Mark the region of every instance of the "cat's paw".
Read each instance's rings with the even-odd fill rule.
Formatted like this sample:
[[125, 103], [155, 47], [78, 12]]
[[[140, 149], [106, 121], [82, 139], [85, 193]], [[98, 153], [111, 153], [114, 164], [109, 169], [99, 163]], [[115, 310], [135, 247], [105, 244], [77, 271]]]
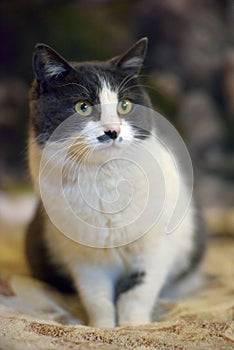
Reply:
[[90, 327], [99, 328], [114, 328], [116, 326], [114, 321], [111, 319], [103, 319], [99, 318], [101, 319], [91, 320], [89, 321], [89, 325]]
[[151, 318], [149, 313], [148, 310], [137, 303], [127, 303], [122, 297], [122, 301], [120, 298], [118, 305], [117, 312], [118, 310], [118, 326], [136, 326], [150, 323], [151, 322]]
[[136, 326], [148, 324], [151, 322], [150, 317], [147, 316], [149, 315], [143, 315], [135, 314], [134, 312], [128, 315], [125, 314], [120, 316], [118, 322], [118, 326]]

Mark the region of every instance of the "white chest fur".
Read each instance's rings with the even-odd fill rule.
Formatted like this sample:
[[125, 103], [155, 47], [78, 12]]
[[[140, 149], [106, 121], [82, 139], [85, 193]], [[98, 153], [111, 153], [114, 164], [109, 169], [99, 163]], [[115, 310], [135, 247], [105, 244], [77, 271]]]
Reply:
[[56, 159], [56, 166], [51, 166], [41, 174], [40, 183], [41, 187], [42, 199], [48, 214], [57, 227], [66, 235], [76, 241], [89, 246], [100, 247], [112, 247], [124, 245], [137, 239], [147, 232], [158, 217], [163, 209], [165, 193], [165, 182], [160, 168], [153, 165], [151, 159], [147, 160], [145, 154], [130, 149], [129, 152], [123, 152], [117, 157], [108, 161], [100, 166], [93, 164], [84, 164], [72, 166], [72, 171], [66, 174], [58, 173], [60, 165]]
[[[154, 258], [161, 241], [167, 242], [167, 253], [165, 258], [173, 262], [173, 257], [177, 256], [179, 251], [190, 249], [193, 223], [191, 209], [176, 231], [170, 236], [165, 235], [165, 226], [173, 209], [179, 184], [173, 163], [166, 154], [160, 160], [160, 168], [155, 168], [138, 152], [136, 159], [131, 153], [131, 159], [122, 156], [117, 160], [110, 161], [100, 168], [93, 166], [80, 167], [75, 177], [68, 177], [60, 183], [59, 177], [52, 173], [45, 183], [46, 203], [45, 207], [54, 221], [55, 225], [48, 221], [47, 240], [55, 259], [58, 257], [71, 266], [74, 262], [100, 264], [118, 266], [122, 268], [128, 260], [133, 261], [136, 255], [140, 252]], [[93, 249], [86, 246], [97, 247], [109, 247], [124, 246], [117, 249]], [[129, 245], [124, 245], [132, 241], [136, 241]], [[148, 141], [151, 148], [153, 144]], [[60, 187], [62, 182], [62, 193]], [[85, 246], [78, 244], [82, 242]], [[158, 150], [154, 152], [158, 155]]]

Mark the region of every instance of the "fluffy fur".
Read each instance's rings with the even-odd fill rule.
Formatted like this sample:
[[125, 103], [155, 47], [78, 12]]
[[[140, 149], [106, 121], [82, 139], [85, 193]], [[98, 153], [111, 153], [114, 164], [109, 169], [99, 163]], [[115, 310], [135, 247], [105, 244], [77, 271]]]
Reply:
[[[79, 122], [66, 137], [57, 140], [59, 149], [69, 148], [70, 154], [64, 165], [63, 179], [64, 193], [74, 211], [94, 226], [105, 228], [96, 235], [98, 248], [80, 244], [69, 238], [79, 230], [81, 238], [94, 240], [87, 225], [78, 226], [73, 223], [60, 198], [56, 177], [48, 179], [45, 189], [52, 200], [49, 207], [63, 222], [65, 230], [69, 231], [69, 237], [60, 232], [50, 219], [41, 202], [27, 233], [26, 247], [27, 254], [34, 276], [51, 283], [62, 290], [69, 290], [74, 287], [82, 301], [88, 315], [89, 325], [97, 327], [109, 327], [150, 323], [152, 307], [163, 289], [169, 288], [191, 274], [198, 265], [204, 250], [204, 241], [203, 231], [198, 227], [193, 202], [190, 206], [184, 218], [173, 234], [165, 235], [165, 226], [173, 210], [181, 183], [176, 166], [163, 146], [155, 141], [157, 129], [152, 121], [139, 121], [139, 117], [134, 110], [121, 117], [117, 111], [119, 102], [126, 98], [134, 104], [151, 108], [149, 97], [139, 84], [138, 77], [145, 55], [147, 40], [141, 39], [125, 53], [105, 62], [69, 63], [46, 45], [38, 44], [34, 58], [34, 67], [36, 78], [31, 89], [30, 104], [29, 166], [34, 187], [40, 198], [39, 183], [40, 163], [43, 151], [57, 127], [72, 115], [77, 116], [74, 105], [79, 101], [88, 101], [92, 106], [99, 105], [99, 109], [89, 117], [79, 116]], [[154, 154], [163, 171], [165, 184], [165, 198], [164, 209], [158, 221], [143, 235], [145, 221], [139, 223], [137, 237], [135, 232], [131, 232], [122, 224], [138, 216], [142, 209], [142, 198], [146, 198], [147, 190], [142, 173], [129, 162], [126, 166], [117, 158], [126, 153], [136, 161], [144, 158], [144, 154], [137, 154], [134, 146], [139, 144]], [[119, 201], [124, 205], [132, 194], [132, 201], [124, 212], [110, 213], [111, 202], [116, 198], [116, 185], [122, 179], [127, 179], [135, 185], [135, 191], [133, 195], [128, 186], [121, 191]], [[156, 188], [160, 181], [158, 175], [145, 168], [147, 175]], [[122, 238], [126, 235], [133, 242], [119, 247], [118, 237]], [[99, 172], [98, 182], [93, 183], [98, 167], [106, 161], [105, 169]], [[155, 196], [155, 210], [163, 199], [159, 196]], [[84, 192], [92, 206], [86, 205], [81, 193]], [[55, 162], [52, 166], [59, 171], [60, 164]], [[149, 217], [153, 215], [154, 207], [149, 209]], [[182, 184], [186, 194], [185, 180]], [[98, 183], [98, 193], [94, 188]], [[116, 228], [116, 236], [112, 233]], [[77, 181], [79, 175], [79, 187]]]

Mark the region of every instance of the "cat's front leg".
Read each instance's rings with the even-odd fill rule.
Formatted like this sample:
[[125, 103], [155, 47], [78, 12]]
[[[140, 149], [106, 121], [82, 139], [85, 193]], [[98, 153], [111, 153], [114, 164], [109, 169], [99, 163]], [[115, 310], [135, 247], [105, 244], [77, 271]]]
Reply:
[[79, 267], [80, 268], [76, 269], [74, 277], [76, 286], [78, 290], [79, 295], [87, 313], [89, 321], [88, 324], [90, 326], [102, 328], [110, 328], [115, 327], [115, 308], [113, 300], [113, 295], [114, 289], [112, 280], [107, 272], [94, 266], [90, 267], [83, 266], [83, 268]]
[[146, 324], [151, 322], [151, 313], [157, 297], [161, 289], [164, 279], [164, 274], [160, 273], [158, 274], [151, 270], [141, 271], [142, 278], [129, 290], [121, 294], [120, 295], [117, 301], [117, 317], [119, 326], [134, 326], [142, 324]]

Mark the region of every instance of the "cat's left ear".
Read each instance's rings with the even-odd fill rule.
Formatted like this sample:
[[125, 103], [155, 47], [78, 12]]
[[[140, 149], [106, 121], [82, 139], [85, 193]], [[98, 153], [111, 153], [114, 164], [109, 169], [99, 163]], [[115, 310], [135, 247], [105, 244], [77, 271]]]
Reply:
[[144, 61], [147, 49], [148, 43], [148, 39], [145, 37], [138, 41], [128, 50], [123, 54], [119, 56], [112, 59], [111, 62], [115, 64], [115, 66], [123, 71], [128, 75], [138, 75], [142, 67], [142, 65]]
[[39, 82], [49, 82], [52, 78], [63, 77], [72, 69], [68, 62], [63, 58], [54, 50], [50, 47], [44, 44], [36, 44], [36, 51], [34, 55], [33, 63], [35, 75]]

